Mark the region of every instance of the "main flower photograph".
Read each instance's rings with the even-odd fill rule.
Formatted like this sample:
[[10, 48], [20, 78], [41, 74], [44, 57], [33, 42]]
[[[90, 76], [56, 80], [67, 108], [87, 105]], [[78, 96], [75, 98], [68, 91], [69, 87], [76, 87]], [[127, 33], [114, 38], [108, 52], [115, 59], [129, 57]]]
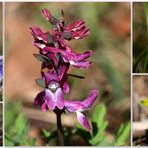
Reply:
[[130, 145], [130, 3], [111, 3], [107, 2], [89, 3], [84, 2], [78, 3], [51, 3], [28, 3], [10, 2], [5, 4], [6, 43], [5, 61], [6, 65], [5, 76], [6, 80], [5, 85], [6, 89], [5, 106], [5, 145], [8, 146], [99, 146], [125, 146]]

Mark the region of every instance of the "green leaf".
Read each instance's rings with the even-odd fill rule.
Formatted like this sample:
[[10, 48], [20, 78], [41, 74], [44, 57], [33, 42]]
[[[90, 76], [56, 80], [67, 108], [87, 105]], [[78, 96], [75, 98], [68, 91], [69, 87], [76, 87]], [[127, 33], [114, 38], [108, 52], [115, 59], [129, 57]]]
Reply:
[[24, 133], [24, 131], [26, 128], [27, 121], [26, 120], [22, 114], [19, 114], [17, 118], [16, 119], [15, 123], [17, 131], [17, 134], [20, 135], [23, 133]]
[[129, 122], [125, 124], [123, 124], [121, 125], [114, 140], [114, 145], [118, 146], [122, 146], [125, 145], [126, 140], [129, 138], [130, 130], [130, 123]]
[[98, 129], [98, 134], [97, 132], [96, 136], [89, 140], [89, 143], [92, 145], [96, 145], [100, 142], [101, 142], [105, 135], [105, 133], [104, 132], [108, 125], [108, 122], [107, 121], [103, 122], [103, 123], [100, 129]]
[[33, 146], [35, 145], [35, 138], [30, 138], [28, 137], [29, 123], [28, 121], [22, 113], [21, 110], [21, 104], [17, 102], [11, 103], [13, 102], [9, 103], [7, 101], [5, 108], [6, 108], [5, 119], [6, 123], [5, 130], [5, 145], [10, 146], [19, 146], [24, 145], [24, 146], [28, 145]]
[[36, 58], [38, 60], [41, 62], [50, 62], [50, 60], [47, 56], [40, 54], [33, 54]]
[[11, 136], [9, 136], [6, 132], [5, 135], [5, 145], [10, 146], [14, 146], [15, 144], [15, 142]]
[[10, 146], [14, 146], [14, 142], [10, 141], [12, 140], [6, 139], [5, 140], [5, 145]]
[[31, 139], [27, 137], [28, 138], [24, 139], [24, 145], [27, 146], [34, 146], [35, 145], [36, 139], [34, 138]]
[[109, 146], [113, 146], [114, 144], [114, 143], [108, 140], [109, 139], [104, 136], [103, 140], [102, 138], [98, 145], [99, 146], [106, 146], [104, 147]]
[[147, 3], [143, 3], [144, 8], [144, 12], [146, 20], [147, 30], [148, 32], [148, 4]]
[[39, 85], [41, 87], [45, 88], [46, 86], [45, 81], [42, 79], [36, 79], [35, 81], [37, 85]]
[[105, 117], [107, 112], [105, 105], [103, 104], [104, 103], [100, 104], [96, 107], [94, 112], [93, 113], [92, 120], [93, 124], [93, 128], [95, 128], [95, 123], [97, 127], [95, 130], [94, 132], [93, 130], [93, 135], [92, 139], [89, 140], [89, 143], [92, 145], [98, 145], [105, 137], [105, 129], [107, 128], [108, 124], [108, 123], [109, 122], [105, 121]]
[[104, 122], [104, 120], [107, 110], [106, 112], [106, 108], [104, 104], [101, 104], [96, 107], [94, 113], [93, 111], [92, 121], [98, 124], [96, 125], [99, 127], [101, 127]]
[[49, 138], [51, 134], [50, 132], [45, 129], [42, 130], [43, 135], [45, 138]]
[[91, 134], [83, 128], [81, 124], [77, 123], [76, 126], [78, 128], [76, 133], [79, 135], [80, 135], [85, 139], [88, 141], [91, 137]]
[[84, 79], [86, 77], [78, 75], [74, 74], [70, 74], [69, 72], [68, 76], [75, 77], [75, 78]]

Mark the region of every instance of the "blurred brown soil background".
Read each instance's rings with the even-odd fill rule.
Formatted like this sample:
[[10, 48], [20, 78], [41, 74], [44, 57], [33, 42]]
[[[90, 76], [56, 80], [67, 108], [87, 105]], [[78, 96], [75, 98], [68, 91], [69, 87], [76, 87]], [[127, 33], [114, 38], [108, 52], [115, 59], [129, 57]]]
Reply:
[[[100, 4], [86, 3], [86, 6], [92, 10], [98, 6], [98, 17], [92, 19], [89, 15], [90, 20], [85, 20], [92, 32], [87, 38], [83, 40], [69, 42], [72, 48], [82, 52], [91, 47], [94, 53], [93, 62], [92, 66], [86, 70], [81, 70], [84, 72], [77, 72], [86, 76], [86, 80], [78, 80], [72, 81], [72, 87], [70, 93], [65, 97], [68, 99], [81, 99], [85, 97], [91, 89], [98, 88], [100, 92], [100, 96], [94, 106], [103, 101], [107, 106], [108, 111], [107, 120], [109, 120], [108, 134], [112, 139], [112, 134], [114, 134], [121, 123], [130, 119], [130, 53], [130, 3], [104, 3]], [[82, 10], [86, 10], [82, 3], [78, 4], [74, 3], [61, 3], [63, 4], [55, 3], [16, 3], [6, 3], [6, 10], [5, 14], [6, 16], [5, 23], [6, 49], [5, 53], [6, 59], [5, 83], [6, 99], [13, 102], [17, 101], [21, 101], [23, 106], [23, 111], [24, 113], [31, 123], [30, 136], [37, 138], [37, 145], [45, 145], [45, 144], [40, 135], [41, 128], [51, 129], [55, 128], [55, 117], [51, 112], [43, 113], [38, 109], [33, 106], [33, 101], [35, 96], [41, 89], [35, 83], [35, 79], [40, 78], [40, 63], [33, 57], [33, 53], [37, 53], [39, 51], [33, 45], [33, 39], [29, 31], [29, 26], [39, 26], [44, 30], [51, 28], [47, 21], [42, 18], [41, 9], [44, 8], [48, 8], [59, 16], [61, 9], [64, 9], [65, 15], [70, 21], [76, 20], [78, 18], [82, 18], [76, 13], [79, 6]], [[112, 94], [115, 90], [112, 86], [112, 81], [109, 82], [106, 73], [102, 70], [102, 65], [96, 64], [96, 62], [99, 58], [99, 52], [101, 52], [110, 60], [116, 71], [120, 73], [122, 77], [123, 81], [117, 80], [125, 95], [122, 97], [122, 101], [117, 101]], [[70, 116], [64, 115], [62, 121], [65, 126], [73, 127], [77, 121], [75, 115]], [[100, 44], [91, 44], [95, 47], [88, 46], [87, 41], [91, 38], [97, 27], [104, 31], [95, 33], [100, 37], [93, 39]], [[89, 21], [94, 20], [98, 20], [98, 26], [91, 26]], [[70, 69], [70, 73], [77, 73], [75, 68]], [[91, 111], [87, 114], [91, 116]], [[107, 37], [108, 31], [110, 35]], [[108, 71], [108, 73], [112, 73], [112, 71]]]

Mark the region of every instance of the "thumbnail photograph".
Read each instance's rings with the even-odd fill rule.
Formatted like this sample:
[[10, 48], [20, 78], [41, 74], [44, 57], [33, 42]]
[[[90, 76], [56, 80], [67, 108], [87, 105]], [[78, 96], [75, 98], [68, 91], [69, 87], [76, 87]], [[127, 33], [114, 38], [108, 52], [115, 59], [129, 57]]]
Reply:
[[148, 38], [148, 2], [134, 2], [133, 5], [133, 72], [136, 73], [148, 73], [148, 46], [147, 42]]
[[130, 146], [130, 134], [131, 130], [130, 121], [130, 28], [130, 9], [131, 5], [130, 2], [58, 2], [28, 2], [6, 2], [5, 5], [5, 134], [4, 145], [7, 146]]
[[133, 145], [136, 146], [148, 146], [148, 90], [148, 76], [136, 75], [133, 78], [133, 131]]

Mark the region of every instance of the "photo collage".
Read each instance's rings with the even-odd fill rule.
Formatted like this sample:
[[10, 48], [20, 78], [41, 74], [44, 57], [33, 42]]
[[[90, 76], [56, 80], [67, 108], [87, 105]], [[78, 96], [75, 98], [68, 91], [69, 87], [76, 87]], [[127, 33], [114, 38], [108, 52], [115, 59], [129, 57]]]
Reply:
[[148, 147], [148, 2], [144, 1], [110, 1], [101, 1], [96, 1], [25, 1], [0, 1], [0, 103], [0, 147], [39, 147], [62, 146], [82, 146], [113, 147]]

